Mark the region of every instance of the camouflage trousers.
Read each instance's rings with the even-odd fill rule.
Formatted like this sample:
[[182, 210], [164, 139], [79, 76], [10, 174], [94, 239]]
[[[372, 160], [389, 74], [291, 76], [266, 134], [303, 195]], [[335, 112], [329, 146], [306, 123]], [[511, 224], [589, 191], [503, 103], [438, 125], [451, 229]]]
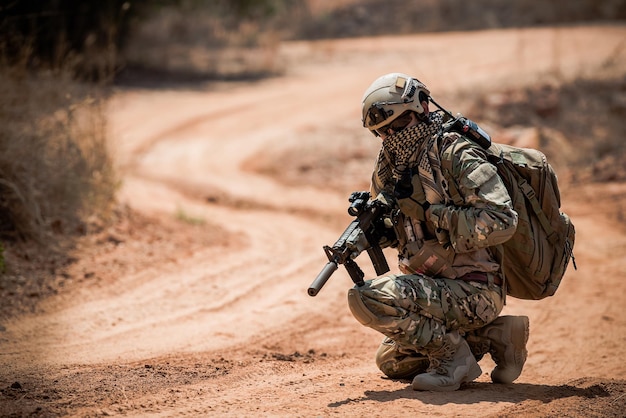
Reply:
[[399, 362], [415, 366], [415, 362], [424, 361], [428, 352], [441, 347], [443, 336], [449, 331], [458, 330], [463, 334], [483, 327], [497, 318], [503, 307], [502, 290], [499, 286], [476, 282], [467, 282], [459, 280], [434, 278], [418, 274], [411, 275], [394, 275], [382, 276], [365, 282], [364, 286], [351, 288], [349, 295], [349, 305], [354, 315], [361, 323], [382, 333], [387, 337], [383, 342], [377, 353], [377, 363], [384, 373], [390, 375], [380, 365], [384, 363], [396, 367]]

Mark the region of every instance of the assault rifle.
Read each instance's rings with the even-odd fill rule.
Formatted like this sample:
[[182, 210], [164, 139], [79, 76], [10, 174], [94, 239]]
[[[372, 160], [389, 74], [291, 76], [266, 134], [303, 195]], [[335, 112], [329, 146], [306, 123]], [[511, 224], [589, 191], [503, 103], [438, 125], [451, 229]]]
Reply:
[[348, 209], [349, 215], [357, 217], [348, 226], [332, 247], [326, 245], [323, 248], [329, 260], [308, 289], [308, 294], [315, 297], [330, 277], [338, 268], [338, 264], [343, 264], [355, 284], [361, 287], [364, 283], [364, 273], [354, 260], [363, 250], [367, 250], [378, 276], [390, 270], [380, 245], [381, 239], [387, 237], [392, 243], [397, 239], [391, 224], [389, 216], [391, 210], [389, 206], [382, 202], [377, 200], [370, 201], [370, 192], [353, 192], [349, 199], [350, 205]]

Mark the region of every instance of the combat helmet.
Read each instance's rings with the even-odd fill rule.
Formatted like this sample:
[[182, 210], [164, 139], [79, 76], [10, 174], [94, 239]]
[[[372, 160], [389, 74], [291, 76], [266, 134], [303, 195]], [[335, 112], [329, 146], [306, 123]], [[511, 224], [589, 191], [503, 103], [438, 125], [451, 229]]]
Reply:
[[385, 127], [408, 110], [416, 112], [419, 118], [424, 117], [424, 109], [421, 104], [422, 101], [428, 101], [430, 93], [426, 86], [417, 79], [402, 73], [390, 73], [380, 77], [373, 82], [365, 92], [362, 99], [362, 116], [363, 126], [369, 129], [374, 135], [379, 136], [378, 130]]

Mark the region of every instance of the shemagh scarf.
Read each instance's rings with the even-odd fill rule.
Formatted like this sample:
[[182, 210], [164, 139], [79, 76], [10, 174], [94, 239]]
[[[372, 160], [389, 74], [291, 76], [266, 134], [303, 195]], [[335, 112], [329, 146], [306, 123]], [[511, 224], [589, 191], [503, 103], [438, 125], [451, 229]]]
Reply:
[[378, 176], [383, 184], [394, 184], [404, 170], [411, 169], [416, 175], [416, 166], [427, 200], [432, 204], [443, 202], [445, 186], [441, 168], [437, 137], [441, 130], [444, 117], [439, 113], [430, 113], [431, 124], [427, 124], [422, 122], [415, 126], [404, 129], [384, 139], [383, 148], [379, 156], [379, 165]]

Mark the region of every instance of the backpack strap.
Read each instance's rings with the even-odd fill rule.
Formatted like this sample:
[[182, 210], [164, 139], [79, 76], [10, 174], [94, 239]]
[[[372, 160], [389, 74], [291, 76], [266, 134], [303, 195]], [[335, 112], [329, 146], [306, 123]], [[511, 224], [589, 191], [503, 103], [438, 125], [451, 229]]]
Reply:
[[441, 152], [441, 159], [440, 157], [442, 171], [447, 183], [449, 195], [455, 205], [460, 206], [464, 205], [464, 200], [459, 191], [457, 183], [452, 173], [454, 172], [453, 161], [455, 153], [464, 148], [465, 148], [471, 145], [466, 141], [455, 141], [447, 147]]
[[555, 245], [558, 240], [558, 236], [555, 230], [550, 223], [547, 217], [543, 211], [535, 193], [533, 189], [527, 181], [520, 177], [516, 176], [519, 188], [523, 193], [530, 204], [537, 218], [548, 236], [547, 238], [551, 245]]

